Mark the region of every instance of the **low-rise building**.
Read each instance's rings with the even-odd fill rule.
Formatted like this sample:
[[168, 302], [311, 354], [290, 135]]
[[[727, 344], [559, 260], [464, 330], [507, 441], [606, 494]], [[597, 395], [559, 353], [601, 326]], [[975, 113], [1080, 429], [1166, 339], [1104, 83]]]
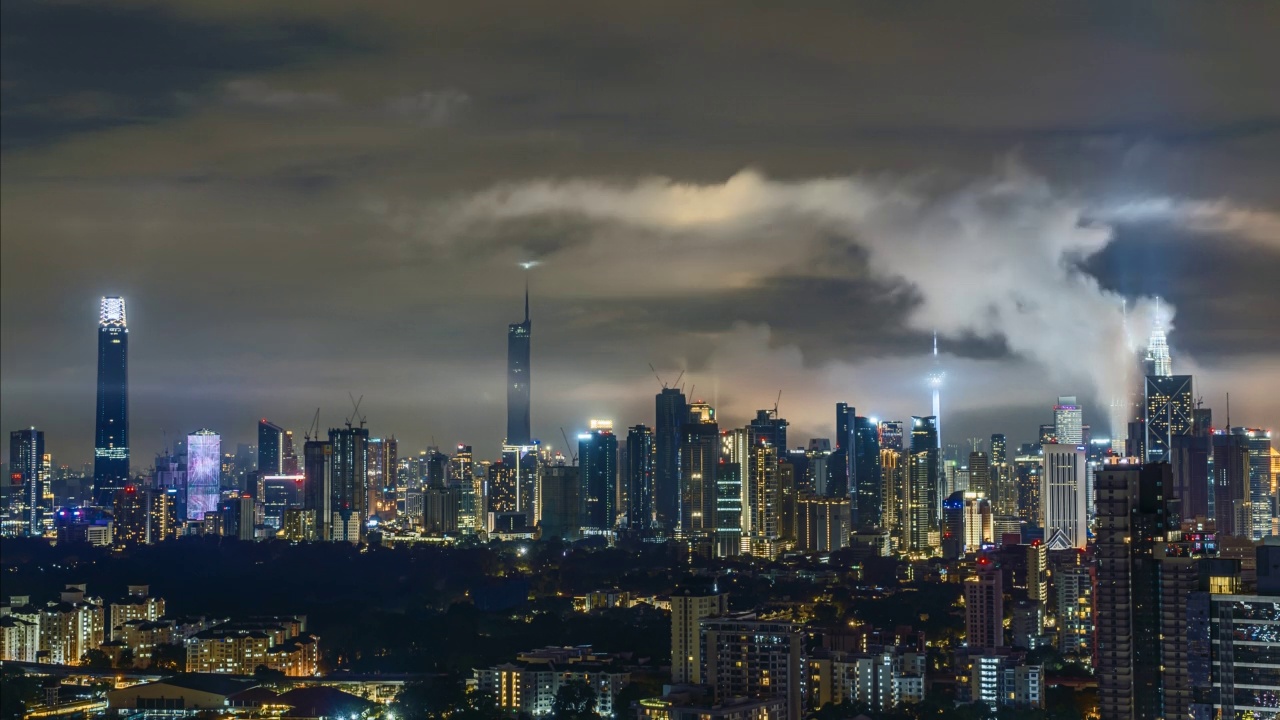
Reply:
[[556, 695], [563, 684], [573, 681], [583, 681], [595, 691], [597, 699], [596, 712], [605, 718], [616, 717], [614, 702], [619, 692], [630, 682], [630, 674], [613, 667], [611, 656], [594, 654], [589, 646], [574, 647], [549, 647], [520, 654], [515, 662], [472, 671], [477, 689], [490, 693], [497, 699], [499, 707], [511, 714], [526, 714], [536, 717], [549, 715]]

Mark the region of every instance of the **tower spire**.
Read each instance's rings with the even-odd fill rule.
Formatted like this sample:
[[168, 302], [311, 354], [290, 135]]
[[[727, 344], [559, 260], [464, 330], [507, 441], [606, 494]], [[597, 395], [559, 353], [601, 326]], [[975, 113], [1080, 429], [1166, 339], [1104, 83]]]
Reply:
[[527, 324], [530, 318], [529, 305], [529, 281], [528, 274], [526, 271], [525, 280], [526, 278], [525, 297], [525, 306], [524, 319]]

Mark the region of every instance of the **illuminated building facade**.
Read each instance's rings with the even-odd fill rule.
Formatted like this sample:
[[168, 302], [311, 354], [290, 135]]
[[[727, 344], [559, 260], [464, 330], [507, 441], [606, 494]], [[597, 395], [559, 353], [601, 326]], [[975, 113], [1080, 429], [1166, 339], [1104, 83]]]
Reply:
[[930, 533], [938, 534], [938, 509], [934, 506], [937, 500], [940, 465], [937, 422], [935, 417], [912, 417], [911, 445], [908, 460], [908, 474], [905, 518], [908, 524], [906, 535], [909, 550], [917, 552], [931, 552], [933, 548]]
[[617, 439], [612, 430], [612, 420], [591, 420], [589, 432], [579, 434], [580, 516], [584, 533], [611, 533], [616, 525], [617, 511]]
[[260, 476], [273, 475], [281, 475], [284, 471], [284, 444], [285, 430], [263, 418], [258, 425], [257, 470]]
[[880, 459], [879, 425], [874, 418], [855, 416], [854, 421], [854, 440], [851, 482], [854, 522], [858, 529], [869, 530], [883, 526], [883, 480]]
[[1250, 454], [1246, 435], [1227, 432], [1218, 432], [1211, 436], [1214, 492], [1214, 514], [1219, 535], [1252, 539], [1253, 527], [1252, 503], [1249, 472], [1250, 468]]
[[667, 530], [674, 529], [679, 521], [680, 487], [680, 464], [679, 449], [682, 426], [687, 422], [688, 412], [686, 397], [679, 389], [664, 387], [656, 397], [656, 417], [654, 441], [655, 455], [654, 502], [657, 524]]
[[700, 621], [705, 618], [725, 615], [729, 611], [728, 594], [716, 593], [703, 594], [687, 590], [681, 590], [671, 594], [672, 684], [700, 684], [702, 680], [702, 654]]
[[1083, 446], [1066, 444], [1047, 444], [1043, 446], [1042, 508], [1041, 525], [1044, 529], [1046, 546], [1051, 550], [1085, 547], [1087, 543], [1086, 484], [1087, 463]]
[[202, 521], [206, 514], [217, 513], [220, 493], [221, 455], [221, 440], [219, 434], [209, 429], [202, 429], [187, 435], [186, 508], [186, 520], [191, 521]]
[[801, 720], [804, 691], [801, 674], [804, 637], [803, 627], [795, 623], [758, 620], [753, 615], [705, 618], [701, 623], [702, 683], [713, 687], [716, 697], [747, 697], [759, 699], [777, 698], [787, 700], [787, 711], [780, 720]]
[[964, 582], [966, 643], [970, 648], [981, 649], [1004, 647], [1003, 621], [1004, 617], [1003, 594], [1003, 575], [998, 565], [986, 556], [978, 558], [976, 573]]
[[654, 433], [650, 427], [640, 424], [629, 428], [626, 443], [626, 471], [627, 493], [626, 526], [633, 531], [641, 532], [649, 530], [654, 522], [654, 494], [655, 460]]
[[1075, 396], [1060, 396], [1054, 408], [1054, 437], [1057, 443], [1064, 444], [1083, 444], [1082, 408]]
[[44, 497], [46, 484], [49, 479], [46, 475], [44, 443], [44, 433], [32, 427], [10, 433], [9, 481], [11, 485], [21, 485], [21, 501], [25, 530], [29, 535], [36, 536], [43, 534]]
[[1194, 421], [1193, 412], [1194, 402], [1192, 376], [1186, 375], [1152, 376], [1145, 378], [1145, 390], [1143, 424], [1145, 431], [1143, 444], [1146, 462], [1169, 462], [1171, 457], [1172, 437], [1191, 435]]
[[822, 497], [805, 494], [798, 498], [796, 512], [797, 525], [796, 532], [797, 550], [810, 553], [833, 552], [847, 547], [852, 528], [850, 500], [846, 497], [840, 498]]
[[332, 518], [330, 540], [358, 543], [363, 537], [369, 514], [367, 505], [369, 480], [369, 432], [365, 427], [348, 427], [329, 430], [329, 444], [332, 448], [330, 476], [331, 504]]
[[1271, 534], [1273, 511], [1272, 501], [1273, 495], [1271, 469], [1271, 441], [1269, 432], [1261, 429], [1237, 427], [1231, 429], [1232, 435], [1243, 435], [1248, 454], [1248, 482], [1251, 507], [1251, 516], [1252, 538], [1256, 541]]
[[684, 536], [697, 535], [709, 535], [715, 532], [718, 490], [717, 479], [721, 440], [713, 409], [705, 403], [695, 402], [690, 406], [689, 419], [681, 428], [680, 459], [681, 497], [679, 530]]
[[98, 328], [98, 354], [94, 473], [94, 489], [95, 501], [105, 505], [110, 502], [113, 492], [130, 479], [129, 423], [128, 418], [128, 332], [124, 299], [119, 297], [102, 297]]

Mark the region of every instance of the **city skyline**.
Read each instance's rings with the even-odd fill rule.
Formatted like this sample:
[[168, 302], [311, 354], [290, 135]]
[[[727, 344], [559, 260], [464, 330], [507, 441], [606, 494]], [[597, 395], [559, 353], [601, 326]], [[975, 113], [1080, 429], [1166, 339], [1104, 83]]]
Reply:
[[[131, 445], [142, 464], [170, 438], [207, 425], [231, 443], [253, 442], [253, 420], [263, 416], [300, 431], [320, 406], [323, 426], [342, 422], [349, 392], [365, 396], [371, 425], [414, 446], [500, 443], [503, 433], [504, 326], [520, 316], [521, 263], [531, 262], [538, 321], [533, 433], [547, 443], [593, 416], [652, 423], [650, 362], [668, 379], [680, 374], [729, 421], [748, 419], [778, 395], [798, 437], [828, 437], [829, 396], [896, 420], [929, 412], [930, 336], [937, 328], [946, 383], [941, 427], [945, 442], [1005, 431], [1016, 446], [1056, 396], [1078, 396], [1095, 430], [1117, 377], [1111, 346], [1124, 320], [1139, 346], [1159, 295], [1175, 372], [1195, 376], [1197, 394], [1257, 426], [1280, 417], [1280, 337], [1266, 313], [1279, 267], [1275, 156], [1280, 114], [1265, 68], [1276, 53], [1264, 7], [1226, 16], [1195, 7], [1154, 9], [1167, 31], [1149, 43], [1104, 4], [1064, 24], [1061, 7], [941, 8], [919, 16], [876, 12], [857, 4], [779, 17], [757, 7], [738, 11], [739, 31], [702, 45], [721, 17], [702, 8], [672, 9], [689, 33], [671, 36], [646, 8], [549, 9], [539, 29], [495, 28], [473, 9], [389, 8], [354, 21], [321, 8], [215, 12], [196, 3], [157, 8], [5, 5], [7, 68], [0, 294], [0, 423], [45, 428], [52, 453], [78, 463], [92, 450], [93, 349], [83, 318], [100, 295], [130, 302]], [[479, 58], [449, 46], [414, 42], [393, 29], [426, 25], [473, 38]], [[987, 74], [981, 46], [1007, 48], [1002, 67], [1029, 71]], [[985, 42], [954, 44], [955, 24], [971, 25]], [[131, 80], [155, 65], [171, 69], [149, 85]], [[280, 38], [270, 27], [314, 29]], [[127, 39], [137, 53], [115, 53], [116, 39]], [[515, 80], [508, 68], [530, 66], [531, 77]]]

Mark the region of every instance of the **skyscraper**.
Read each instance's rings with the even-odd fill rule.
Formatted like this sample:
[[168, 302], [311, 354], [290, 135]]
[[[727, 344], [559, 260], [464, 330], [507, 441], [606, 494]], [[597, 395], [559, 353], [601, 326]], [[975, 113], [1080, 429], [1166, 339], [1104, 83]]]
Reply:
[[913, 416], [910, 453], [908, 461], [908, 493], [905, 501], [907, 506], [906, 517], [909, 523], [906, 533], [909, 549], [919, 552], [931, 551], [930, 531], [935, 530], [940, 507], [938, 503], [938, 482], [940, 475], [939, 451], [936, 418], [932, 416], [926, 417]]
[[525, 303], [525, 316], [523, 322], [509, 325], [508, 336], [507, 431], [505, 444], [511, 446], [528, 446], [532, 443], [531, 424], [531, 321], [529, 315], [529, 292], [526, 284]]
[[221, 455], [220, 434], [206, 428], [187, 435], [186, 509], [186, 519], [190, 521], [202, 521], [206, 514], [217, 513], [220, 495]]
[[1272, 508], [1271, 503], [1271, 485], [1272, 481], [1270, 464], [1271, 444], [1269, 432], [1261, 429], [1237, 427], [1231, 429], [1232, 434], [1244, 436], [1249, 458], [1248, 471], [1252, 524], [1252, 539], [1259, 540], [1271, 533]]
[[853, 449], [855, 445], [856, 409], [847, 403], [841, 402], [836, 404], [836, 430], [835, 447], [827, 464], [827, 479], [825, 495], [832, 497], [841, 497], [850, 495], [853, 491], [851, 483], [855, 470], [855, 454]]
[[975, 649], [999, 648], [1004, 646], [1003, 622], [1003, 575], [999, 567], [985, 555], [978, 558], [976, 574], [968, 578], [964, 583], [966, 642], [969, 647]]
[[285, 430], [263, 418], [258, 425], [258, 454], [257, 469], [259, 476], [280, 475], [284, 473], [284, 444]]
[[853, 491], [852, 510], [856, 527], [862, 531], [882, 526], [883, 484], [880, 460], [879, 426], [875, 419], [857, 416], [854, 422], [853, 471], [851, 487]]
[[974, 451], [969, 454], [968, 460], [969, 476], [969, 489], [991, 499], [994, 495], [994, 487], [992, 481], [992, 474], [988, 456], [984, 451]]
[[1193, 412], [1194, 405], [1192, 375], [1148, 375], [1145, 380], [1145, 396], [1143, 421], [1145, 426], [1144, 446], [1146, 462], [1170, 462], [1171, 437], [1192, 434], [1194, 417]]
[[626, 474], [628, 502], [626, 516], [627, 527], [633, 531], [646, 531], [650, 529], [654, 520], [654, 494], [655, 454], [653, 429], [641, 424], [629, 428], [626, 443]]
[[1249, 481], [1250, 456], [1247, 439], [1244, 435], [1227, 432], [1218, 432], [1211, 437], [1214, 493], [1214, 513], [1219, 537], [1228, 536], [1252, 538], [1252, 502]]
[[1083, 443], [1083, 433], [1082, 410], [1075, 396], [1060, 396], [1054, 408], [1054, 435], [1058, 443], [1078, 445]]
[[690, 407], [688, 422], [682, 427], [680, 450], [681, 501], [679, 529], [687, 536], [695, 534], [708, 535], [715, 532], [718, 486], [715, 478], [720, 454], [720, 438], [719, 429], [714, 419], [714, 411], [706, 403], [696, 402]]
[[1153, 326], [1148, 345], [1146, 356], [1144, 360], [1144, 372], [1145, 376], [1167, 377], [1172, 375], [1172, 366], [1170, 353], [1165, 332], [1162, 323], [1157, 319]]
[[11, 432], [9, 468], [11, 484], [21, 484], [26, 528], [28, 534], [34, 536], [42, 534], [42, 504], [45, 485], [48, 481], [44, 466], [44, 432], [31, 428]]
[[304, 512], [309, 514], [309, 524], [315, 527], [318, 539], [326, 541], [331, 539], [333, 511], [332, 498], [332, 444], [325, 440], [307, 438], [304, 443]]
[[102, 297], [98, 329], [98, 361], [94, 477], [94, 490], [95, 502], [104, 505], [112, 502], [115, 491], [123, 487], [129, 478], [130, 464], [128, 412], [128, 383], [127, 379], [128, 337], [124, 299], [119, 297]]
[[331, 516], [324, 520], [330, 528], [329, 540], [358, 543], [361, 538], [370, 512], [367, 506], [369, 478], [369, 431], [365, 427], [348, 427], [329, 430], [329, 444], [331, 448], [330, 488], [331, 494]]
[[1054, 550], [1085, 547], [1087, 543], [1086, 488], [1087, 463], [1083, 446], [1071, 444], [1048, 444], [1043, 446], [1044, 469], [1041, 494], [1043, 511], [1042, 525], [1048, 549]]
[[685, 589], [671, 593], [672, 683], [702, 683], [702, 664], [700, 622], [703, 618], [719, 616], [728, 613], [728, 594], [702, 593]]
[[655, 513], [658, 525], [669, 531], [675, 527], [679, 520], [680, 484], [679, 471], [680, 467], [679, 452], [681, 429], [689, 414], [685, 396], [679, 389], [664, 387], [656, 397], [656, 419], [654, 439], [655, 454], [654, 497]]
[[617, 470], [617, 439], [612, 430], [612, 420], [591, 420], [589, 432], [579, 434], [580, 506], [583, 532], [601, 534], [612, 532], [616, 524]]

